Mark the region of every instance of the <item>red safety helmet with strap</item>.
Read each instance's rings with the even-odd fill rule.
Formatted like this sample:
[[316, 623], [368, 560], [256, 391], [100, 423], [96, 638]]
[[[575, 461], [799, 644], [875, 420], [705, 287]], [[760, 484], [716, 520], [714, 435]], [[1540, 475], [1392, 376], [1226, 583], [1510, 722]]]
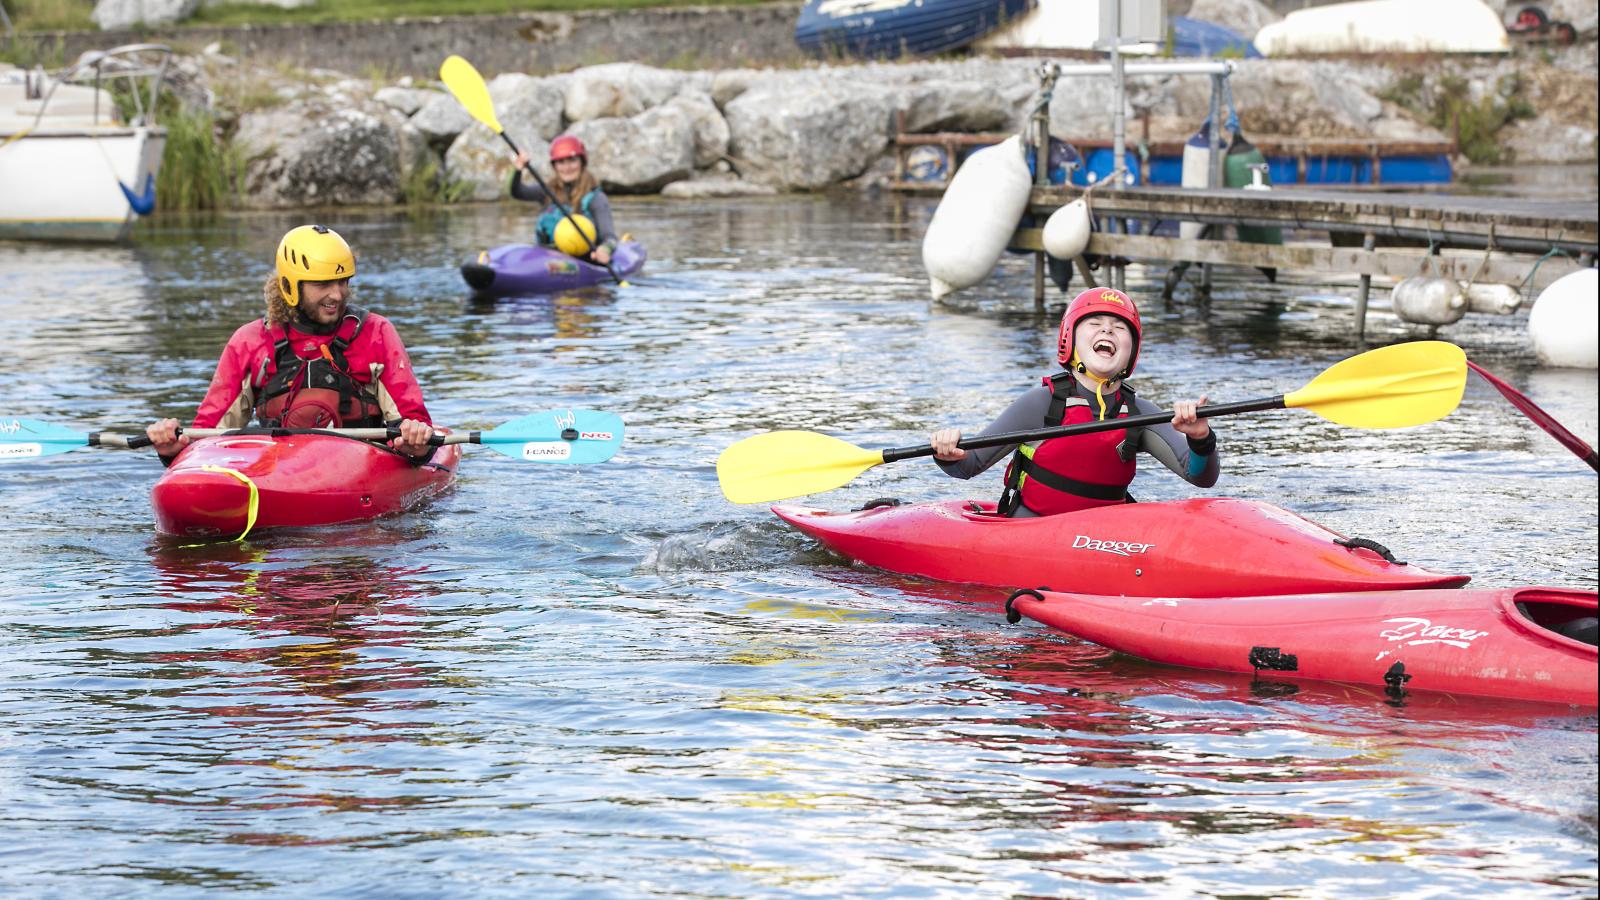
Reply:
[[1089, 316], [1100, 314], [1109, 314], [1122, 319], [1128, 323], [1133, 332], [1134, 342], [1131, 355], [1123, 376], [1131, 375], [1137, 360], [1142, 339], [1142, 329], [1139, 314], [1133, 301], [1124, 292], [1109, 288], [1093, 288], [1079, 293], [1068, 305], [1063, 316], [1058, 337], [1058, 360], [1062, 366], [1070, 367], [1074, 352], [1074, 331], [1079, 321]]
[[552, 163], [561, 160], [574, 157], [578, 157], [586, 163], [587, 159], [586, 148], [579, 138], [572, 135], [560, 135], [551, 142], [549, 150], [549, 156]]

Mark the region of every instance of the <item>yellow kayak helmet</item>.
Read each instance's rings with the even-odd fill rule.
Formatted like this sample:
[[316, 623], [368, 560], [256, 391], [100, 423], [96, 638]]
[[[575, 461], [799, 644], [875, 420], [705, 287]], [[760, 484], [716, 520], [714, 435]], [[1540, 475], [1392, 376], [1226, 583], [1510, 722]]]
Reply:
[[587, 256], [595, 244], [597, 233], [595, 225], [589, 218], [577, 213], [573, 213], [569, 216], [563, 217], [554, 230], [554, 244], [561, 252], [574, 256]]
[[301, 285], [306, 282], [332, 281], [353, 277], [356, 271], [355, 257], [349, 246], [339, 234], [322, 225], [303, 225], [286, 232], [281, 241], [276, 254], [276, 267], [284, 300], [291, 307], [296, 307], [301, 300]]

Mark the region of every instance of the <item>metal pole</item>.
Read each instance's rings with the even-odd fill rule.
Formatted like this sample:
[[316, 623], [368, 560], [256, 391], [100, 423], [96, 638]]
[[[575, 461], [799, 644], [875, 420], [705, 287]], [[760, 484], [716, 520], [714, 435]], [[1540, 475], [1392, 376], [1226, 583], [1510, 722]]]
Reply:
[[[1208, 116], [1209, 128], [1207, 136], [1208, 141], [1209, 163], [1207, 173], [1207, 188], [1216, 188], [1223, 182], [1223, 161], [1221, 153], [1220, 124], [1220, 100], [1222, 75], [1214, 74], [1210, 77], [1211, 87], [1208, 105]], [[1201, 264], [1201, 289], [1209, 295], [1213, 285], [1213, 267], [1208, 264]]]
[[[1045, 62], [1039, 67], [1040, 87], [1040, 98], [1033, 114], [1035, 157], [1034, 184], [1041, 186], [1049, 183], [1049, 104], [1053, 96], [1053, 86], [1060, 69], [1055, 63]], [[1042, 311], [1045, 307], [1045, 275], [1047, 263], [1044, 250], [1034, 252], [1034, 299], [1036, 310]]]
[[1124, 186], [1125, 180], [1121, 175], [1124, 167], [1126, 127], [1124, 110], [1125, 102], [1125, 76], [1122, 57], [1119, 46], [1113, 45], [1110, 50], [1114, 87], [1113, 116], [1113, 163], [1110, 177], [1114, 179], [1113, 189], [1119, 189]]
[[[1355, 312], [1355, 321], [1358, 340], [1364, 340], [1364, 332], [1371, 281], [1371, 275], [1364, 274], [1359, 277], [1359, 288]], [[1369, 252], [1374, 249], [1376, 234], [1367, 231], [1363, 240], [1363, 249]]]

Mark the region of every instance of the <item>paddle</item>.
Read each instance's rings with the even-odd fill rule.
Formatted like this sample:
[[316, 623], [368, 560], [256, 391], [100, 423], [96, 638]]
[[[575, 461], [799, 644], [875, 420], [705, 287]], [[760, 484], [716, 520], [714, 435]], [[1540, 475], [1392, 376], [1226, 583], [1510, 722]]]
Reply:
[[[584, 409], [560, 409], [537, 413], [512, 420], [488, 432], [468, 431], [434, 436], [430, 443], [436, 446], [454, 444], [483, 444], [506, 456], [532, 462], [575, 464], [604, 462], [615, 454], [623, 441], [624, 423], [616, 414]], [[151, 445], [144, 435], [128, 436], [102, 432], [76, 432], [58, 425], [33, 420], [0, 418], [0, 463], [67, 452], [89, 446], [135, 449]], [[297, 434], [334, 434], [362, 440], [384, 440], [400, 436], [399, 428], [322, 429], [245, 429], [179, 429], [194, 438], [233, 435], [283, 436]]]
[[1525, 395], [1477, 364], [1468, 360], [1467, 365], [1503, 395], [1511, 404], [1592, 468], [1600, 473], [1600, 455], [1584, 441], [1562, 425]]
[[[496, 115], [492, 99], [480, 74], [471, 63], [458, 55], [451, 55], [440, 66], [440, 78], [446, 87], [471, 116], [502, 137], [514, 153], [521, 152], [510, 136], [506, 134]], [[572, 214], [557, 198], [530, 162], [523, 167], [536, 181], [557, 208], [584, 240], [592, 253], [597, 249], [595, 244], [573, 218]], [[608, 262], [602, 264], [619, 286], [628, 286]]]
[[[1463, 393], [1466, 375], [1465, 353], [1450, 342], [1420, 341], [1376, 349], [1339, 362], [1298, 391], [1269, 398], [1201, 407], [1197, 414], [1203, 418], [1292, 407], [1308, 409], [1334, 423], [1363, 428], [1401, 428], [1433, 422], [1457, 408]], [[736, 442], [721, 453], [717, 463], [718, 480], [726, 497], [734, 503], [770, 502], [839, 488], [867, 469], [888, 462], [934, 455], [931, 445], [870, 451], [822, 434], [802, 431], [780, 431], [761, 434]], [[1101, 421], [963, 439], [957, 446], [967, 450], [1170, 422], [1174, 414], [1169, 411]]]

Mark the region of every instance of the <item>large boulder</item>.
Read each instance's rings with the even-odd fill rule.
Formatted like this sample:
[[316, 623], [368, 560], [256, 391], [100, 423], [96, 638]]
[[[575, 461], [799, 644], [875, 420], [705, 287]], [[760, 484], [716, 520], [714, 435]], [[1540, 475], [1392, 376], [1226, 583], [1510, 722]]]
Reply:
[[730, 137], [730, 131], [726, 121], [709, 94], [699, 90], [685, 90], [662, 106], [682, 111], [690, 120], [693, 136], [693, 164], [696, 169], [707, 168], [727, 154]]
[[980, 132], [1006, 129], [1014, 114], [1014, 106], [996, 85], [986, 82], [946, 79], [914, 82], [904, 90], [902, 107], [903, 117], [902, 130], [909, 133], [948, 132]]
[[585, 143], [592, 171], [609, 191], [620, 193], [644, 193], [657, 191], [665, 185], [688, 177], [695, 168], [696, 140], [694, 121], [684, 105], [669, 103], [649, 110], [635, 117], [595, 119], [575, 123], [569, 131]]
[[753, 86], [728, 103], [724, 111], [730, 130], [730, 154], [738, 160], [739, 169], [747, 178], [787, 189], [815, 190], [860, 174], [886, 149], [891, 129], [892, 98], [885, 90], [841, 81], [833, 83], [807, 82]]
[[367, 205], [390, 204], [400, 201], [405, 162], [414, 163], [415, 147], [403, 147], [399, 122], [376, 111], [349, 108], [328, 112], [299, 104], [266, 112], [242, 115], [233, 143], [247, 156], [245, 202], [253, 208], [287, 208], [342, 204]]
[[690, 78], [686, 73], [660, 69], [636, 63], [615, 63], [579, 69], [566, 77], [564, 106], [566, 118], [574, 123], [603, 118], [629, 118], [664, 102], [676, 94]]
[[91, 14], [92, 19], [101, 30], [125, 30], [139, 25], [152, 26], [170, 25], [189, 18], [197, 11], [201, 0], [98, 0]]
[[411, 115], [410, 123], [438, 149], [447, 148], [475, 121], [454, 97], [448, 94], [435, 94]]
[[519, 73], [505, 73], [494, 78], [487, 86], [493, 102], [497, 118], [508, 133], [532, 132], [547, 140], [560, 134], [563, 126], [563, 109], [565, 101], [564, 76], [534, 77]]
[[[503, 139], [483, 124], [474, 122], [452, 142], [444, 156], [445, 173], [458, 187], [460, 199], [484, 201], [506, 197], [512, 168], [512, 156]], [[547, 182], [554, 176], [548, 162], [549, 143], [525, 124], [508, 125], [502, 122], [518, 147], [530, 155], [532, 163]]]

